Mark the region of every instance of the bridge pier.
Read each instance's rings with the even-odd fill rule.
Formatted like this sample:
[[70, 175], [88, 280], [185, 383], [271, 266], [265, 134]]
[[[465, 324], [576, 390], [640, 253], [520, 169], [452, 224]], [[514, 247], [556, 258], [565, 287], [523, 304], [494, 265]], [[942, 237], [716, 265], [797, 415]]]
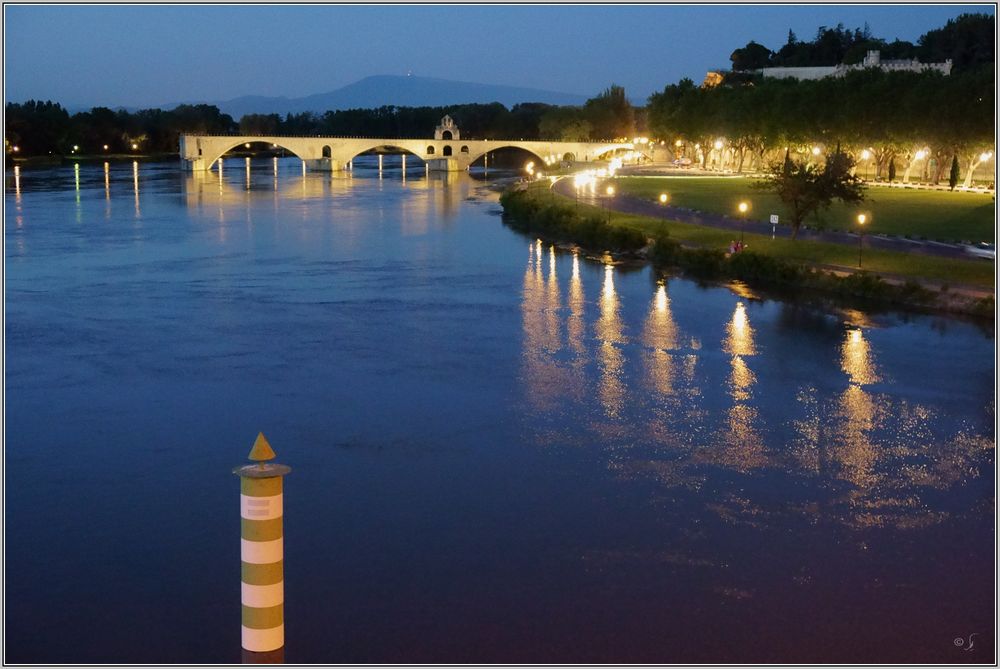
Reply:
[[451, 158], [428, 159], [427, 163], [429, 170], [433, 172], [456, 172], [462, 170], [457, 159]]
[[307, 171], [324, 172], [338, 172], [344, 169], [343, 163], [341, 161], [330, 158], [319, 158], [321, 159], [307, 160], [304, 161]]

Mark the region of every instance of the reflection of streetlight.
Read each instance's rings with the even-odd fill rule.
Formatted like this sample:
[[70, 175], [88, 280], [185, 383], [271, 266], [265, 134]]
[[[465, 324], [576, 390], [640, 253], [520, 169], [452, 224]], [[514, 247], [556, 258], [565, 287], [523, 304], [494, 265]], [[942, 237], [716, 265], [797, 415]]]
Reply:
[[859, 257], [858, 268], [861, 269], [862, 265], [862, 250], [864, 230], [864, 226], [868, 220], [868, 216], [863, 213], [857, 214], [857, 222], [859, 226]]
[[665, 205], [668, 201], [669, 197], [667, 193], [662, 193], [659, 195], [659, 199], [660, 203]]
[[749, 208], [749, 203], [744, 201], [739, 203], [738, 207], [741, 217], [741, 235], [740, 242], [742, 246], [744, 239], [744, 231], [746, 214]]

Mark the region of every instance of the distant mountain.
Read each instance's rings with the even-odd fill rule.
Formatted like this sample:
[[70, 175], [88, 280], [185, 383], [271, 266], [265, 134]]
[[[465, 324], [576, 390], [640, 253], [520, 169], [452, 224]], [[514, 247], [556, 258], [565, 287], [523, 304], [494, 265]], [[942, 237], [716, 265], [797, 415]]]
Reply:
[[[583, 105], [587, 96], [521, 87], [473, 83], [414, 76], [377, 75], [368, 77], [333, 91], [296, 98], [257, 96], [244, 96], [225, 101], [209, 101], [237, 120], [248, 113], [274, 113], [283, 114], [357, 108], [373, 108], [385, 105], [408, 106], [441, 106], [450, 104], [499, 102], [508, 107], [524, 102], [539, 102], [561, 105]], [[159, 106], [163, 109], [173, 109], [179, 102]]]

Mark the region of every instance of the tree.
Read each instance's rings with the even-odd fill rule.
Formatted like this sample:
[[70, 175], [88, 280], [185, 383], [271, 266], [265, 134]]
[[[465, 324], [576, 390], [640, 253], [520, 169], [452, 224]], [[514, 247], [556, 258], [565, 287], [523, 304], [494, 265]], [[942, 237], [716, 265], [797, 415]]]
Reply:
[[759, 44], [754, 41], [750, 41], [745, 47], [733, 51], [730, 57], [732, 64], [732, 70], [738, 71], [756, 70], [767, 67], [770, 63], [772, 52], [767, 48]]
[[951, 166], [949, 178], [949, 189], [953, 191], [958, 183], [960, 172], [959, 163], [957, 155], [954, 155]]
[[601, 140], [622, 137], [632, 137], [634, 132], [634, 112], [623, 87], [614, 84], [597, 96], [586, 101], [584, 108], [586, 118], [593, 126], [592, 139]]
[[895, 180], [896, 174], [896, 170], [895, 163], [894, 158], [890, 158], [888, 169], [888, 180], [890, 184]]
[[754, 183], [754, 187], [775, 193], [791, 212], [792, 239], [796, 238], [802, 224], [808, 216], [829, 207], [834, 199], [847, 203], [858, 203], [864, 201], [864, 185], [860, 178], [852, 174], [855, 164], [853, 159], [839, 149], [839, 145], [837, 150], [829, 156], [825, 165], [822, 169], [810, 164], [793, 161], [789, 170], [781, 162], [771, 165], [770, 174], [761, 181]]

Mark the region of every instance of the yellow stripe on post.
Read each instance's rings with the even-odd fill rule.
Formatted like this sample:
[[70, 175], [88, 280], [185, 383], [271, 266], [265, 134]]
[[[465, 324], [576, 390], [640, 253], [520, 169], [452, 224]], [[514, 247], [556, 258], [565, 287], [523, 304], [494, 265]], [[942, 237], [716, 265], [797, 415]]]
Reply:
[[[272, 653], [280, 650], [283, 657], [284, 639], [283, 521], [283, 477], [291, 471], [287, 466], [267, 461], [277, 457], [264, 435], [260, 432], [249, 455], [255, 464], [244, 465], [233, 470], [240, 478], [241, 567], [242, 641], [243, 653]], [[265, 655], [256, 659], [244, 660], [266, 662]]]

